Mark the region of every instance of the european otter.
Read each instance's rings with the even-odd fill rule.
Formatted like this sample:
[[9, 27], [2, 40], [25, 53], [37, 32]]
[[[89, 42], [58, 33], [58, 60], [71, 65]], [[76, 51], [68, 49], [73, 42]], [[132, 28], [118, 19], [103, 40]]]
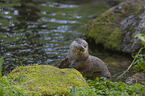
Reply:
[[76, 39], [72, 42], [70, 46], [68, 55], [67, 56], [58, 66], [60, 68], [65, 68], [72, 67], [78, 70], [79, 71], [85, 76], [89, 78], [94, 80], [96, 77], [100, 77], [103, 76], [109, 78], [107, 79], [111, 79], [111, 75], [107, 67], [104, 62], [100, 59], [96, 57], [89, 55], [88, 50], [88, 44], [85, 40], [78, 38]]

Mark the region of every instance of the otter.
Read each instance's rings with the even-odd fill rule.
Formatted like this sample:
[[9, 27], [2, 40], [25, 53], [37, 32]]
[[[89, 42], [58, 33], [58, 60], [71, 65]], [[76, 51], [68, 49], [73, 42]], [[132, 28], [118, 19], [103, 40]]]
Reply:
[[110, 81], [111, 79], [111, 75], [107, 67], [103, 61], [97, 57], [90, 55], [89, 56], [88, 48], [88, 44], [84, 39], [78, 38], [74, 40], [71, 44], [69, 48], [69, 52], [65, 59], [59, 64], [58, 65], [59, 68], [74, 68], [81, 72], [84, 76], [89, 78], [93, 80], [95, 80], [97, 76], [98, 77], [107, 77]]

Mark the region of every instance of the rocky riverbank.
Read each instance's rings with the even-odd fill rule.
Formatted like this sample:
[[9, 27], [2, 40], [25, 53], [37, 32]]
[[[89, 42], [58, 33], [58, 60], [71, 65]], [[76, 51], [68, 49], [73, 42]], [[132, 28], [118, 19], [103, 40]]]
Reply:
[[145, 34], [145, 1], [143, 0], [129, 0], [131, 1], [120, 3], [119, 5], [115, 6], [107, 11], [99, 17], [95, 18], [96, 19], [91, 20], [86, 28], [85, 33], [87, 38], [89, 38], [94, 39], [96, 44], [101, 44], [107, 49], [120, 52], [131, 54], [135, 54], [141, 46], [140, 44], [140, 40], [135, 37], [136, 34], [141, 34], [139, 33]]

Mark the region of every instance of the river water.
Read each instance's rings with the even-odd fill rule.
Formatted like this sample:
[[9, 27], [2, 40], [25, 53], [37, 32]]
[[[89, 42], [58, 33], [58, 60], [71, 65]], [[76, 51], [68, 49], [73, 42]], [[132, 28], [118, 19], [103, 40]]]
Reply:
[[[1, 48], [0, 53], [0, 57], [4, 57], [3, 74], [8, 74], [10, 71], [18, 66], [27, 66], [35, 64], [52, 65], [56, 66], [60, 61], [64, 59], [68, 52], [70, 43], [76, 38], [83, 38], [85, 39], [83, 31], [88, 21], [101, 15], [103, 12], [111, 7], [105, 1], [101, 0], [0, 0], [0, 46]], [[110, 71], [114, 79], [125, 70], [130, 62], [129, 58], [112, 52], [108, 52], [103, 50], [96, 50], [96, 48], [90, 48], [89, 53], [100, 58], [107, 64]]]

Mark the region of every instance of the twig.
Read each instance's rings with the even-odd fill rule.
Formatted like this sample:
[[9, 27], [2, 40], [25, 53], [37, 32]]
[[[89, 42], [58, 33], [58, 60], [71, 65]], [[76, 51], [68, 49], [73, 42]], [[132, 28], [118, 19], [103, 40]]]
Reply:
[[131, 67], [134, 63], [137, 57], [141, 51], [144, 47], [140, 48], [140, 49], [136, 55], [135, 56], [135, 57], [130, 65], [127, 70], [123, 72], [120, 76], [117, 77], [117, 80], [123, 76]]

